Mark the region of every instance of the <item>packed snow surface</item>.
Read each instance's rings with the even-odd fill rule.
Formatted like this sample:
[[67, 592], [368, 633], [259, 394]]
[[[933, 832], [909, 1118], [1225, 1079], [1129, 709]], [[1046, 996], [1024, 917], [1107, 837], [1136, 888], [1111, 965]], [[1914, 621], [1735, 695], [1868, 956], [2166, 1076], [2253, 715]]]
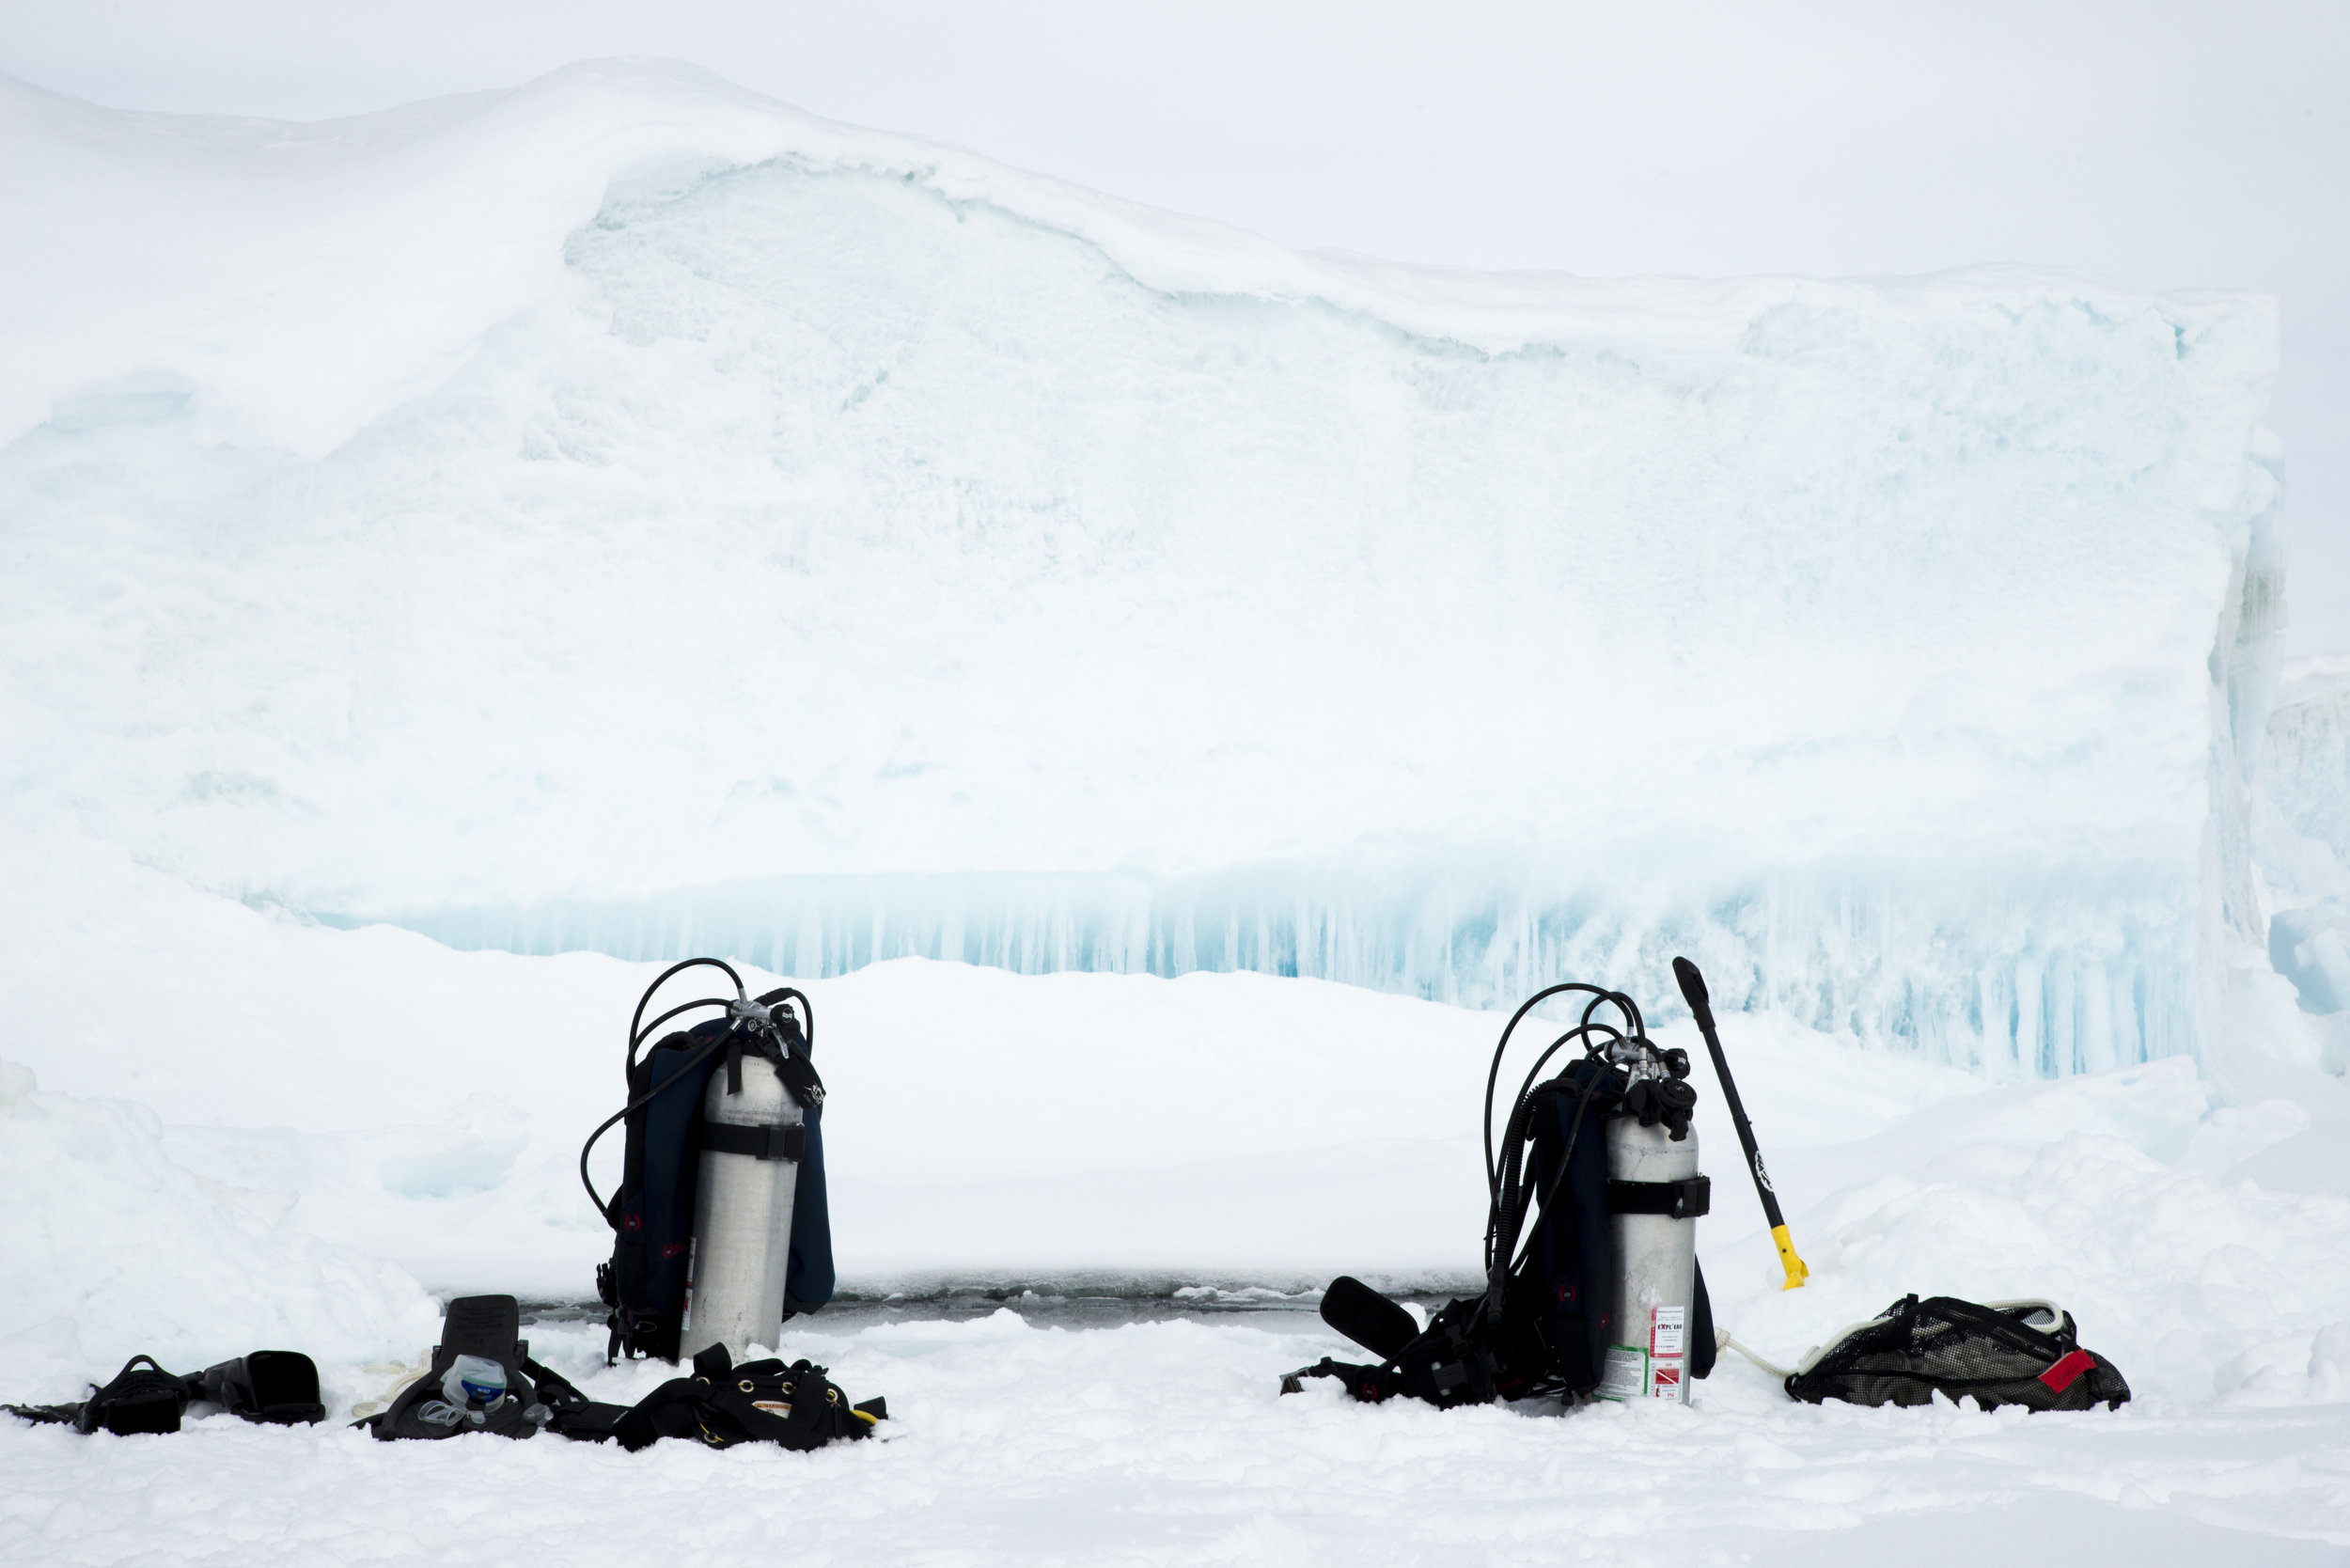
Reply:
[[[892, 1440], [802, 1455], [664, 1445], [638, 1456], [556, 1440], [386, 1446], [338, 1425], [282, 1432], [208, 1416], [176, 1436], [116, 1439], [0, 1421], [0, 1560], [28, 1562], [182, 1561], [510, 1560], [517, 1552], [611, 1562], [788, 1538], [810, 1560], [1496, 1562], [1564, 1553], [1611, 1563], [1816, 1562], [1821, 1552], [1928, 1563], [2051, 1553], [2158, 1563], [2337, 1561], [2350, 1536], [2350, 1103], [2340, 1080], [2271, 1059], [2225, 1093], [2186, 1058], [2004, 1089], [1766, 1013], [1725, 1013], [1721, 1029], [1813, 1278], [1786, 1294], [1707, 1067], [1699, 1131], [1716, 1197], [1698, 1238], [1723, 1326], [1781, 1363], [1907, 1292], [2058, 1298], [2138, 1395], [2122, 1412], [2064, 1416], [1794, 1405], [1764, 1372], [1729, 1354], [1689, 1410], [1465, 1411], [1351, 1404], [1327, 1384], [1277, 1398], [1279, 1373], [1346, 1348], [1307, 1312], [1209, 1310], [1316, 1288], [1340, 1270], [1422, 1292], [1467, 1283], [1483, 1215], [1475, 1110], [1500, 1016], [1304, 979], [1011, 973], [906, 959], [806, 984], [816, 1005], [838, 1252], [854, 1294], [1029, 1286], [1045, 1297], [1119, 1289], [1181, 1292], [1151, 1320], [1108, 1329], [1055, 1326], [1048, 1301], [950, 1322], [875, 1304], [793, 1322], [781, 1349], [825, 1363], [854, 1397], [888, 1396]], [[481, 1290], [578, 1301], [610, 1240], [575, 1182], [576, 1142], [619, 1101], [623, 1023], [654, 964], [449, 950], [406, 931], [325, 929], [192, 889], [108, 848], [64, 840], [14, 869], [36, 895], [0, 908], [0, 1396], [65, 1401], [140, 1350], [182, 1372], [263, 1346], [312, 1353], [338, 1420], [437, 1337], [432, 1295]], [[534, 1351], [603, 1400], [639, 1398], [667, 1369], [603, 1366], [602, 1328], [551, 1321], [530, 1329]]]
[[662, 957], [712, 949], [808, 976], [910, 954], [1014, 969], [1300, 974], [1492, 1007], [1562, 971], [1662, 989], [1672, 950], [1705, 960], [1722, 997], [2009, 1078], [2102, 1070], [2192, 1047], [2210, 1034], [2229, 942], [2258, 943], [2243, 801], [2268, 682], [2262, 584], [2279, 458], [2259, 426], [2276, 346], [2265, 300], [2146, 295], [2074, 277], [2008, 270], [1905, 281], [1618, 281], [1444, 273], [1296, 253], [918, 143], [820, 122], [679, 67], [577, 67], [525, 87], [317, 126], [120, 114], [3, 84], [0, 476], [0, 712], [18, 820], [70, 819], [206, 888], [349, 920], [390, 917], [459, 945]]

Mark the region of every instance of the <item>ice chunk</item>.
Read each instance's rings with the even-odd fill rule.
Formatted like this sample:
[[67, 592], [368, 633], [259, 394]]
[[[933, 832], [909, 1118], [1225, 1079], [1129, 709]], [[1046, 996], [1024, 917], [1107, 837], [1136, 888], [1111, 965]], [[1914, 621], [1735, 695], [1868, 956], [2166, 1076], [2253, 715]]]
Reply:
[[2252, 816], [2257, 862], [2276, 909], [2268, 924], [2267, 949], [2277, 971], [2294, 983], [2302, 1011], [2315, 1016], [2326, 1061], [2338, 1072], [2350, 1058], [2350, 657], [2299, 660], [2287, 671], [2267, 726]]
[[2260, 772], [2260, 795], [2274, 810], [2258, 843], [2262, 870], [2273, 885], [2289, 892], [2321, 896], [2350, 894], [2350, 657], [2333, 656], [2296, 660], [2287, 670], [2266, 725]]

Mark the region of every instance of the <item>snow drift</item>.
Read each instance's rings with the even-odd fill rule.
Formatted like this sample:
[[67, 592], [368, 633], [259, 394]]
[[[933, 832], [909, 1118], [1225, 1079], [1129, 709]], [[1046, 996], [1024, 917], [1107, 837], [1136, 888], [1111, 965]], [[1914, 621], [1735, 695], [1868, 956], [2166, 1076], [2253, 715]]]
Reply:
[[2189, 1048], [2213, 1028], [2224, 946], [2264, 939], [2249, 870], [2246, 781], [2264, 713], [2276, 452], [2258, 428], [2276, 344], [2264, 299], [2143, 295], [2063, 275], [1986, 271], [1909, 282], [1622, 282], [1449, 274], [1314, 257], [1005, 170], [951, 149], [822, 124], [680, 68], [621, 63], [569, 70], [526, 87], [319, 127], [116, 114], [8, 86], [0, 501], [12, 556], [0, 593], [0, 696], [20, 820], [56, 809], [201, 886], [344, 920], [391, 917], [456, 944], [655, 957], [713, 949], [808, 977], [908, 953], [1034, 970], [1265, 970], [1491, 1005], [1570, 971], [1663, 996], [1671, 950], [1697, 955], [1722, 996], [2012, 1078], [2105, 1068]]

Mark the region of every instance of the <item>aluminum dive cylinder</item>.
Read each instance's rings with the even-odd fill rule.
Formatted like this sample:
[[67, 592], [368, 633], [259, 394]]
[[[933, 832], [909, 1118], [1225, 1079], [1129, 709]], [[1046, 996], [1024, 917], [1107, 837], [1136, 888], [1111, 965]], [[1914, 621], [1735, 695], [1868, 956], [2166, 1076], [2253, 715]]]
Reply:
[[[1610, 1229], [1617, 1278], [1610, 1322], [1612, 1336], [1597, 1397], [1622, 1401], [1644, 1398], [1687, 1403], [1696, 1271], [1695, 1219], [1664, 1213], [1618, 1213], [1623, 1184], [1680, 1184], [1699, 1176], [1699, 1138], [1693, 1126], [1677, 1141], [1665, 1122], [1644, 1126], [1637, 1115], [1621, 1114], [1609, 1119], [1606, 1137], [1610, 1183]], [[1660, 1192], [1653, 1186], [1640, 1189], [1644, 1198]]]
[[[724, 1068], [713, 1073], [703, 1102], [704, 1139], [700, 1154], [695, 1224], [680, 1342], [682, 1359], [716, 1343], [724, 1343], [738, 1362], [756, 1345], [773, 1350], [781, 1337], [803, 1114], [773, 1060], [747, 1051], [742, 1056], [739, 1092]], [[721, 1139], [738, 1147], [723, 1150], [711, 1146]]]

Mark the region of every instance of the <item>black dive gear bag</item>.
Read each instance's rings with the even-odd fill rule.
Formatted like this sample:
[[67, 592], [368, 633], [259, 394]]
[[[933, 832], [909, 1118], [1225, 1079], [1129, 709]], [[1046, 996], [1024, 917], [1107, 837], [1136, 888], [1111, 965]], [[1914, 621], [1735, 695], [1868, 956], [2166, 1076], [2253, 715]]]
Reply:
[[[1484, 1121], [1489, 1194], [1485, 1293], [1448, 1303], [1421, 1332], [1408, 1312], [1351, 1278], [1341, 1277], [1324, 1293], [1322, 1315], [1333, 1328], [1383, 1358], [1373, 1366], [1325, 1360], [1284, 1376], [1282, 1392], [1297, 1392], [1308, 1375], [1338, 1378], [1359, 1401], [1377, 1402], [1401, 1394], [1443, 1407], [1538, 1397], [1582, 1398], [1599, 1386], [1606, 1365], [1616, 1272], [1608, 1215], [1639, 1212], [1693, 1218], [1707, 1212], [1710, 1190], [1701, 1177], [1678, 1184], [1609, 1181], [1605, 1122], [1622, 1114], [1683, 1137], [1695, 1103], [1686, 1053], [1650, 1045], [1637, 1005], [1624, 994], [1572, 982], [1544, 989], [1522, 1005], [1501, 1035], [1488, 1077]], [[1507, 1119], [1498, 1153], [1494, 1147], [1492, 1114], [1501, 1064], [1514, 1031], [1538, 1003], [1570, 991], [1591, 996], [1577, 1024], [1554, 1040], [1535, 1061]], [[1688, 1335], [1688, 1372], [1699, 1379], [1711, 1374], [1717, 1351], [1711, 1309], [1700, 1267], [1696, 1273]], [[1634, 1080], [1609, 1059], [1609, 1051], [1637, 1045], [1652, 1052], [1669, 1076]], [[1537, 1082], [1551, 1058], [1572, 1043], [1583, 1052], [1553, 1077]], [[1615, 1010], [1615, 1023], [1598, 1016], [1604, 1007]]]
[[178, 1432], [189, 1404], [208, 1401], [249, 1421], [274, 1424], [310, 1423], [324, 1419], [316, 1367], [308, 1356], [295, 1352], [258, 1351], [189, 1376], [170, 1373], [146, 1354], [133, 1356], [111, 1382], [102, 1388], [93, 1384], [89, 1399], [72, 1403], [39, 1406], [7, 1404], [0, 1408], [35, 1422], [71, 1425], [84, 1435], [103, 1431], [118, 1435]]
[[[787, 1145], [738, 1152], [797, 1160], [784, 1317], [815, 1310], [831, 1299], [835, 1282], [822, 1137], [822, 1085], [812, 1065], [813, 1009], [805, 994], [787, 986], [749, 999], [735, 970], [719, 960], [703, 958], [676, 964], [658, 977], [640, 1000], [630, 1027], [626, 1105], [589, 1137], [579, 1162], [583, 1184], [616, 1234], [613, 1258], [596, 1271], [599, 1296], [609, 1309], [609, 1357], [650, 1356], [673, 1362], [678, 1358], [692, 1248], [701, 1151], [705, 1145], [704, 1096], [713, 1074], [725, 1070], [738, 1081], [745, 1055], [772, 1061], [802, 1110], [804, 1130]], [[683, 970], [702, 966], [718, 968], [735, 983], [736, 998], [711, 997], [682, 1004], [645, 1023], [646, 1009], [660, 986]], [[597, 1192], [588, 1173], [588, 1152], [612, 1124], [626, 1122], [623, 1179], [608, 1201]], [[665, 1036], [647, 1049], [645, 1040], [668, 1020], [703, 1007], [720, 1009], [723, 1015]], [[720, 1137], [739, 1137], [742, 1130], [727, 1128]]]
[[2085, 1410], [2100, 1403], [2115, 1409], [2132, 1397], [2125, 1380], [2107, 1361], [2081, 1348], [2071, 1314], [2046, 1302], [1978, 1304], [1942, 1296], [1922, 1299], [1913, 1294], [1893, 1304], [1879, 1318], [1848, 1330], [1785, 1378], [1784, 1388], [1795, 1400], [1816, 1403], [1832, 1399], [1861, 1404], [1906, 1406], [1928, 1404], [1938, 1392], [1952, 1401], [1970, 1396], [1984, 1409], [2015, 1404], [2030, 1410]]

